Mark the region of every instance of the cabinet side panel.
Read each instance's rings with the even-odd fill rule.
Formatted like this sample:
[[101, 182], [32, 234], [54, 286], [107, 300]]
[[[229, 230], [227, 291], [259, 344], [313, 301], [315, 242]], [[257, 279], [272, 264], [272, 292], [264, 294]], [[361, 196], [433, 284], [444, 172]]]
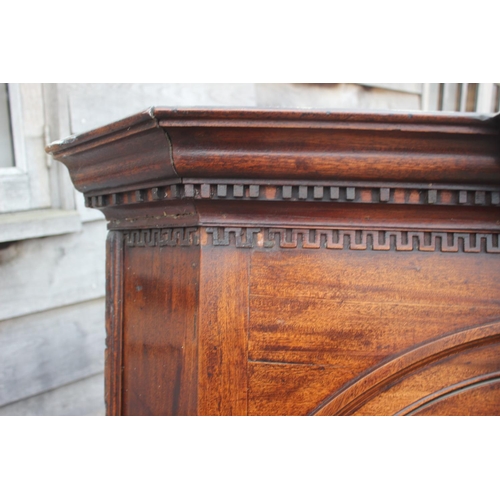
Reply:
[[123, 388], [122, 394], [124, 415], [197, 415], [197, 345], [196, 332], [198, 297], [199, 263], [199, 246], [187, 246], [125, 246], [124, 265], [125, 269], [124, 293]]
[[[498, 321], [500, 317], [500, 270], [498, 254], [486, 253], [446, 252], [303, 249], [291, 248], [266, 251], [253, 251], [251, 265], [249, 344], [249, 413], [253, 415], [306, 414], [359, 378], [425, 344], [453, 333]], [[445, 383], [441, 371], [433, 377], [436, 383]], [[385, 383], [383, 375], [373, 380], [373, 385]], [[433, 360], [424, 358], [421, 362], [426, 365]], [[374, 414], [386, 414], [382, 410]]]
[[200, 344], [200, 355], [199, 370], [200, 378], [199, 411], [201, 415], [247, 415], [247, 364], [249, 269], [249, 250], [230, 247], [216, 247], [202, 246], [200, 288], [200, 322], [199, 326]]
[[122, 370], [122, 330], [123, 308], [123, 234], [118, 231], [110, 231], [107, 238], [106, 269], [106, 329], [105, 374], [105, 392], [106, 414], [111, 417], [121, 415], [121, 392]]

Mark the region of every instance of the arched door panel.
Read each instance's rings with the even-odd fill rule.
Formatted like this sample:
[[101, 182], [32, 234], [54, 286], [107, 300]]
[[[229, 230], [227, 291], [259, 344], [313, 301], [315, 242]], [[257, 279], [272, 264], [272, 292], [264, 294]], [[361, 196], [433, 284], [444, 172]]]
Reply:
[[500, 413], [500, 392], [497, 384], [500, 379], [500, 326], [495, 323], [480, 327], [450, 334], [419, 346], [396, 357], [366, 373], [353, 382], [325, 400], [313, 414], [322, 415], [382, 415], [427, 414], [493, 415]]

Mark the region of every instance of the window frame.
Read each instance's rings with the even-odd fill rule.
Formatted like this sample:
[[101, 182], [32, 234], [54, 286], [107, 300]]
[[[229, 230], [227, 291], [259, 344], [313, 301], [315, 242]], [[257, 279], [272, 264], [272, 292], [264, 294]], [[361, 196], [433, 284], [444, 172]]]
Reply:
[[[8, 83], [8, 91], [11, 127], [14, 156], [14, 165], [0, 165], [0, 243], [67, 233], [81, 230], [81, 217], [77, 207], [74, 188], [64, 175], [62, 167], [58, 162], [51, 162], [43, 147], [50, 141], [50, 132], [55, 122], [51, 116], [61, 110], [52, 110], [47, 101], [48, 89], [56, 93], [62, 86], [55, 84], [27, 83]], [[56, 135], [60, 130], [53, 130]]]
[[0, 213], [11, 212], [29, 209], [29, 195], [30, 191], [29, 186], [29, 172], [27, 167], [25, 141], [23, 132], [21, 88], [19, 84], [15, 84], [7, 83], [8, 90], [11, 130], [14, 158], [14, 165], [0, 166]]
[[[467, 83], [446, 83], [442, 84], [436, 83], [424, 83], [422, 95], [422, 110], [427, 111], [446, 111], [451, 112], [458, 111], [462, 112], [466, 110], [466, 104], [467, 92], [470, 90]], [[495, 101], [497, 93], [497, 89], [498, 83], [477, 83], [477, 88], [474, 109], [472, 112], [477, 113], [494, 114], [500, 106], [500, 103]]]

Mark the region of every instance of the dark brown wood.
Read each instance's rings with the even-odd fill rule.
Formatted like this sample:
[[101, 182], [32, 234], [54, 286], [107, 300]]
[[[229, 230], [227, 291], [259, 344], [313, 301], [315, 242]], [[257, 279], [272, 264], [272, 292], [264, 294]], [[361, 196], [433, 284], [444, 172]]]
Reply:
[[113, 193], [125, 190], [173, 184], [181, 179], [221, 179], [338, 181], [357, 182], [450, 183], [487, 184], [500, 181], [498, 133], [498, 120], [485, 120], [481, 115], [410, 114], [386, 113], [235, 110], [176, 110], [161, 108], [152, 108], [147, 111], [100, 129], [52, 144], [46, 150], [68, 165], [75, 187], [89, 194]]
[[123, 258], [123, 233], [118, 231], [109, 231], [107, 239], [106, 278], [106, 329], [107, 333], [106, 340], [105, 363], [105, 401], [107, 414], [111, 416], [121, 416], [122, 408], [121, 404], [122, 396], [122, 368], [123, 364], [122, 357], [123, 323], [123, 281], [124, 277]]
[[500, 414], [500, 118], [469, 115], [232, 110], [179, 110], [153, 108], [144, 113], [49, 146], [47, 150], [68, 167], [76, 187], [84, 193], [87, 205], [102, 210], [109, 222], [106, 391], [108, 415], [487, 415]]
[[196, 415], [198, 410], [197, 391], [198, 338], [197, 334], [199, 277], [200, 269], [200, 249], [196, 244], [183, 247], [127, 247], [124, 264], [127, 271], [124, 278], [123, 377], [122, 399], [123, 413], [127, 415]]

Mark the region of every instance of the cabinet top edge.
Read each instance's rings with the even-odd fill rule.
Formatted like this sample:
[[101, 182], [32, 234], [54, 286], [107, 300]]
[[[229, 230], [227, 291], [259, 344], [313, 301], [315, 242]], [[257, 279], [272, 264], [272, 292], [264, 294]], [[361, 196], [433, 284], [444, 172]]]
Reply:
[[92, 148], [93, 141], [101, 142], [103, 138], [113, 142], [113, 136], [123, 137], [123, 133], [135, 129], [161, 128], [165, 129], [183, 127], [238, 128], [246, 129], [260, 128], [275, 129], [289, 128], [306, 129], [376, 130], [387, 132], [402, 131], [454, 134], [497, 134], [500, 129], [500, 114], [454, 113], [413, 111], [366, 111], [342, 109], [269, 109], [245, 108], [172, 108], [160, 107], [151, 107], [144, 111], [95, 129], [52, 142], [46, 148], [46, 152], [57, 157], [62, 154], [70, 154], [71, 149], [84, 147]]

